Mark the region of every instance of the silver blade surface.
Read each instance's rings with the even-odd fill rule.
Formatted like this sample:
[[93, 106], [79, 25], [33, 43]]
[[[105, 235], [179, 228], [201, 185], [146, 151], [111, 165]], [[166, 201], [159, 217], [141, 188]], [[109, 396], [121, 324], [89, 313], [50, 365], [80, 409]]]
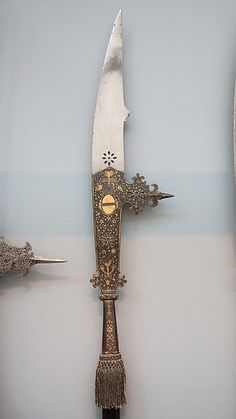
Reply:
[[110, 166], [120, 171], [124, 171], [124, 157], [123, 130], [124, 122], [130, 114], [124, 104], [123, 80], [122, 69], [122, 16], [120, 10], [115, 21], [106, 53], [102, 71], [96, 105], [93, 130], [92, 155], [92, 173], [94, 174]]

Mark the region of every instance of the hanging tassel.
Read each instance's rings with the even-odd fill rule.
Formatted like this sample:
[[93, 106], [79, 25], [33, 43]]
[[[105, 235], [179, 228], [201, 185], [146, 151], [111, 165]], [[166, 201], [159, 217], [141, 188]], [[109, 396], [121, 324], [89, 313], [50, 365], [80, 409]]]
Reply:
[[96, 406], [105, 409], [117, 409], [122, 407], [126, 402], [125, 392], [126, 388], [126, 377], [124, 365], [122, 358], [120, 353], [116, 354], [101, 354], [99, 360], [96, 372], [95, 394], [95, 398]]

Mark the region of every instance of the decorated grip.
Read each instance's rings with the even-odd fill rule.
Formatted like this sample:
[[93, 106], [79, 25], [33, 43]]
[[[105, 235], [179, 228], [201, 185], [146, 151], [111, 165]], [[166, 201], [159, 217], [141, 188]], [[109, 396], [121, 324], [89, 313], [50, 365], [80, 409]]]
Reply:
[[117, 299], [116, 290], [118, 286], [123, 287], [126, 282], [125, 276], [120, 274], [120, 229], [122, 209], [123, 205], [127, 204], [131, 212], [138, 215], [147, 206], [153, 207], [157, 206], [159, 200], [173, 196], [174, 195], [160, 193], [158, 185], [154, 184], [150, 186], [147, 184], [144, 177], [138, 174], [132, 178], [132, 183], [125, 181], [124, 173], [111, 168], [107, 168], [93, 176], [93, 197], [94, 223], [97, 273], [93, 275], [91, 282], [94, 287], [100, 287], [101, 291], [100, 299]]
[[135, 214], [139, 214], [147, 206], [156, 207], [160, 199], [171, 197], [172, 195], [164, 194], [159, 191], [159, 187], [155, 184], [150, 187], [147, 185], [144, 177], [138, 174], [132, 179], [132, 183], [128, 183], [124, 177], [124, 173], [110, 167], [93, 175], [93, 202], [96, 255], [96, 265], [97, 271], [90, 280], [94, 287], [100, 287], [101, 291], [100, 299], [103, 301], [104, 312], [103, 317], [103, 339], [102, 352], [100, 356], [96, 372], [95, 397], [96, 405], [104, 409], [118, 409], [126, 403], [125, 390], [125, 386], [126, 378], [124, 364], [119, 349], [115, 310], [115, 301], [118, 297], [116, 290], [118, 286], [123, 287], [126, 282], [125, 276], [120, 274], [120, 230], [122, 210], [123, 205], [127, 204], [130, 210]]

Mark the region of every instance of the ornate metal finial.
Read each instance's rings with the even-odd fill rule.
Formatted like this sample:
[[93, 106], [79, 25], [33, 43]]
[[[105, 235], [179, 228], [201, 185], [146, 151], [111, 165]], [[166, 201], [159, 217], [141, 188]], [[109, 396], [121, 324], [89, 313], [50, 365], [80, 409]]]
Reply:
[[23, 277], [27, 274], [31, 266], [42, 263], [63, 263], [67, 260], [57, 259], [53, 259], [43, 258], [39, 256], [34, 255], [31, 245], [27, 241], [24, 247], [19, 247], [11, 245], [5, 242], [3, 236], [0, 236], [0, 277], [7, 273], [16, 271], [20, 271]]

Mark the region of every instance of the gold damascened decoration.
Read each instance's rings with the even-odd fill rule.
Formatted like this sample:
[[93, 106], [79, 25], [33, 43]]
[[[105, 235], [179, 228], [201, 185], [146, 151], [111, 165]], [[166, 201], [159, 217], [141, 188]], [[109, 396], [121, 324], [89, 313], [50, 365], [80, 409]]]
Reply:
[[126, 281], [124, 276], [120, 276], [119, 258], [120, 260], [120, 230], [121, 214], [123, 205], [127, 204], [133, 213], [138, 214], [143, 211], [145, 206], [156, 206], [159, 199], [162, 199], [163, 195], [159, 190], [158, 186], [155, 184], [150, 187], [147, 185], [144, 177], [137, 174], [133, 179], [132, 183], [127, 182], [124, 177], [124, 173], [111, 168], [102, 171], [93, 176], [94, 223], [96, 240], [97, 266], [97, 273], [92, 277], [91, 281], [94, 287], [100, 287], [102, 292], [101, 299], [109, 295], [109, 298], [115, 298], [115, 291], [118, 286], [124, 286]]
[[101, 206], [100, 206], [103, 211], [106, 215], [109, 215], [113, 213], [113, 212], [116, 208], [116, 204], [115, 200], [113, 196], [108, 194], [104, 196], [101, 202]]
[[109, 168], [99, 172], [93, 176], [93, 196], [94, 224], [97, 264], [97, 273], [93, 275], [91, 282], [94, 287], [100, 287], [101, 291], [100, 299], [103, 301], [104, 312], [103, 317], [103, 338], [102, 353], [100, 356], [96, 372], [96, 405], [105, 409], [118, 408], [122, 407], [126, 403], [125, 390], [125, 370], [122, 358], [119, 350], [115, 310], [115, 301], [118, 297], [116, 291], [118, 286], [123, 287], [126, 282], [125, 276], [120, 274], [120, 229], [122, 209], [123, 205], [127, 204], [130, 210], [135, 214], [142, 212], [145, 206], [149, 206], [153, 207], [157, 205], [159, 200], [170, 196], [160, 192], [158, 186], [155, 184], [150, 187], [147, 185], [144, 177], [138, 174], [132, 179], [132, 183], [127, 182], [124, 177], [124, 173], [113, 168]]

